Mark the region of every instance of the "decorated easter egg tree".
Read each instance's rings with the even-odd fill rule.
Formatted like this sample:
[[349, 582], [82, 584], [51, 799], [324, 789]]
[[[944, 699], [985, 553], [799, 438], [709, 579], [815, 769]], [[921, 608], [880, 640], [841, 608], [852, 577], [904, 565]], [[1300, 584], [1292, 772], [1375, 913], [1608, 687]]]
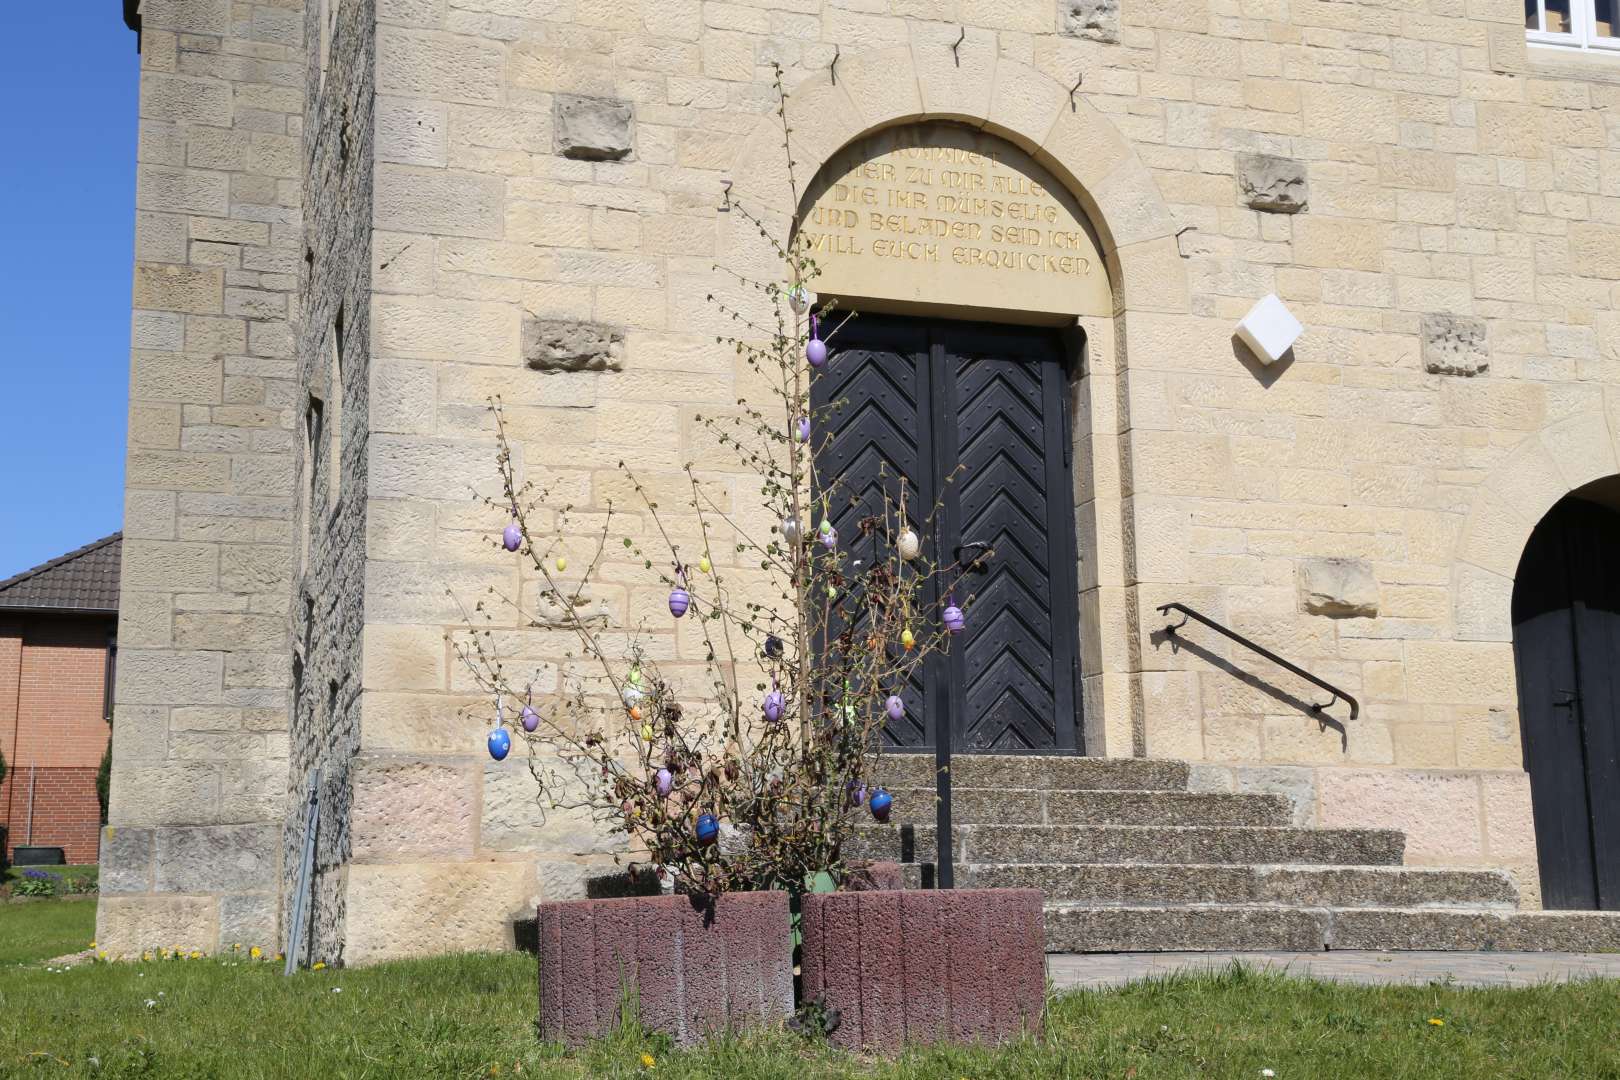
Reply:
[[665, 884], [708, 895], [743, 889], [805, 890], [809, 881], [843, 880], [855, 827], [906, 809], [881, 783], [882, 747], [912, 740], [930, 715], [923, 676], [973, 623], [963, 566], [945, 560], [935, 532], [940, 506], [920, 504], [911, 483], [891, 470], [876, 477], [839, 475], [849, 409], [835, 397], [841, 370], [839, 334], [850, 317], [810, 291], [819, 271], [808, 248], [766, 226], [775, 208], [754, 208], [732, 196], [726, 212], [772, 249], [782, 265], [779, 280], [744, 281], [749, 309], [708, 298], [736, 334], [715, 339], [715, 365], [727, 378], [707, 399], [678, 401], [698, 434], [682, 443], [708, 448], [678, 468], [626, 456], [611, 483], [596, 478], [587, 497], [522, 465], [529, 459], [498, 398], [490, 401], [499, 485], [488, 498], [494, 554], [515, 570], [517, 587], [461, 602], [467, 626], [451, 636], [456, 654], [486, 699], [489, 754], [533, 775], [539, 813], [581, 814], [623, 835], [623, 856]]

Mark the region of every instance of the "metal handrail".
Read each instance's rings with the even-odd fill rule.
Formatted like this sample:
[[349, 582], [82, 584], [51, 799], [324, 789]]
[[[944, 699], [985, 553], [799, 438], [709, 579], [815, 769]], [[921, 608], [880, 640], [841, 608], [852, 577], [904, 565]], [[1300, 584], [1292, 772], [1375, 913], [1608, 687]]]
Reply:
[[1260, 645], [1179, 602], [1174, 602], [1160, 606], [1157, 610], [1162, 615], [1167, 615], [1172, 611], [1180, 612], [1184, 617], [1181, 623], [1167, 626], [1164, 633], [1173, 638], [1189, 619], [1197, 621], [1269, 660], [1293, 674], [1332, 694], [1335, 699], [1327, 703], [1311, 703], [1311, 712], [1318, 715], [1342, 699], [1350, 706], [1350, 721], [1356, 720], [1359, 714], [1359, 702], [1350, 694], [1315, 676]]

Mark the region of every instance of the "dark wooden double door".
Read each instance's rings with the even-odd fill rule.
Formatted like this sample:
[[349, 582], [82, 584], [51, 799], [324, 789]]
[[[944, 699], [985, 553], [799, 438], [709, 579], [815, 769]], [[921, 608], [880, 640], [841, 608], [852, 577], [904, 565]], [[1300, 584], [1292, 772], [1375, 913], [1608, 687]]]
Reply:
[[[841, 536], [854, 537], [858, 520], [894, 507], [903, 485], [909, 525], [924, 539], [924, 559], [941, 566], [976, 563], [953, 596], [967, 611], [967, 627], [944, 651], [932, 654], [901, 694], [908, 704], [905, 718], [888, 726], [884, 736], [892, 750], [934, 749], [938, 733], [947, 732], [955, 752], [1077, 752], [1079, 741], [1077, 577], [1066, 347], [1055, 330], [863, 314], [844, 323], [835, 340], [837, 359], [816, 382], [814, 396], [826, 440], [817, 461], [824, 487], [837, 478], [830, 515]], [[937, 577], [925, 591], [930, 608], [941, 598]]]
[[1620, 910], [1620, 512], [1570, 497], [1556, 506], [1536, 528], [1521, 560], [1513, 595], [1514, 646], [1525, 759], [1530, 778], [1544, 907], [1555, 909]]

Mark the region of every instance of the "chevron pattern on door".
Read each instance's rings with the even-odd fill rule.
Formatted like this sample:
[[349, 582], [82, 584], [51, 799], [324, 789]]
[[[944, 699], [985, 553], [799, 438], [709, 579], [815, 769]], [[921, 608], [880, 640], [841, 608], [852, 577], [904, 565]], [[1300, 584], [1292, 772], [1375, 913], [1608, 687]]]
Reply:
[[[820, 472], [818, 489], [828, 494], [830, 519], [843, 540], [846, 558], [871, 560], [892, 557], [876, 537], [858, 538], [858, 521], [871, 517], [895, 519], [903, 487], [910, 525], [926, 535], [922, 521], [936, 501], [932, 460], [931, 397], [927, 363], [928, 341], [924, 327], [861, 319], [859, 335], [851, 334], [838, 353], [838, 360], [815, 383], [814, 402], [821, 429], [814, 436]], [[900, 693], [908, 705], [904, 719], [884, 724], [887, 745], [907, 748], [931, 745], [931, 736], [924, 724], [927, 668], [916, 669]]]
[[[961, 469], [953, 495], [956, 528], [963, 544], [985, 544], [993, 553], [982, 572], [969, 576], [973, 590], [969, 626], [959, 638], [963, 676], [957, 746], [964, 750], [1033, 750], [1058, 746], [1059, 681], [1072, 679], [1072, 669], [1056, 670], [1063, 658], [1054, 651], [1056, 592], [1052, 524], [1045, 442], [1043, 363], [1019, 357], [979, 355], [956, 357], [956, 459]], [[1065, 703], [1068, 716], [1074, 715], [1072, 698]]]
[[[897, 749], [933, 747], [939, 724], [948, 725], [953, 745], [964, 751], [1076, 751], [1079, 747], [1077, 583], [1064, 354], [1055, 332], [1027, 328], [866, 315], [847, 322], [835, 341], [836, 360], [815, 385], [816, 406], [829, 411], [819, 465], [823, 483], [838, 489], [831, 517], [841, 536], [853, 536], [857, 520], [883, 511], [885, 490], [893, 502], [905, 477], [909, 517], [930, 547], [929, 558], [946, 565], [983, 555], [954, 597], [968, 612], [968, 629], [928, 662], [904, 693], [908, 716], [885, 733]], [[882, 556], [852, 549], [849, 558]], [[935, 522], [922, 521], [939, 505]]]

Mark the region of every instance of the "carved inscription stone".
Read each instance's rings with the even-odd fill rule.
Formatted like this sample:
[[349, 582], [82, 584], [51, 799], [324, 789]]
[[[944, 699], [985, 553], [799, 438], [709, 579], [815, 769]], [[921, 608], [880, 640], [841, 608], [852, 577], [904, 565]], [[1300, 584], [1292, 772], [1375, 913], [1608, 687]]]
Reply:
[[1298, 160], [1263, 154], [1239, 154], [1237, 158], [1237, 180], [1246, 205], [1254, 209], [1273, 213], [1295, 214], [1307, 209], [1309, 198], [1308, 183], [1304, 164]]
[[1474, 376], [1486, 371], [1489, 366], [1486, 323], [1480, 318], [1437, 313], [1423, 316], [1421, 324], [1423, 361], [1426, 371], [1432, 374]]
[[556, 151], [565, 157], [584, 160], [619, 160], [629, 155], [633, 149], [632, 108], [627, 101], [560, 94], [554, 97], [554, 134]]
[[1103, 260], [1095, 237], [1074, 197], [1026, 153], [1005, 141], [961, 125], [938, 122], [886, 130], [851, 145], [830, 160], [807, 193], [798, 241], [823, 271], [814, 286], [822, 294], [897, 302], [1069, 316], [1111, 314], [1112, 302]]
[[523, 321], [521, 347], [524, 360], [530, 369], [544, 371], [583, 371], [622, 370], [624, 335], [620, 329], [602, 324], [526, 317]]
[[1067, 35], [1111, 43], [1120, 41], [1119, 0], [1063, 0], [1061, 8], [1063, 19], [1063, 32]]

